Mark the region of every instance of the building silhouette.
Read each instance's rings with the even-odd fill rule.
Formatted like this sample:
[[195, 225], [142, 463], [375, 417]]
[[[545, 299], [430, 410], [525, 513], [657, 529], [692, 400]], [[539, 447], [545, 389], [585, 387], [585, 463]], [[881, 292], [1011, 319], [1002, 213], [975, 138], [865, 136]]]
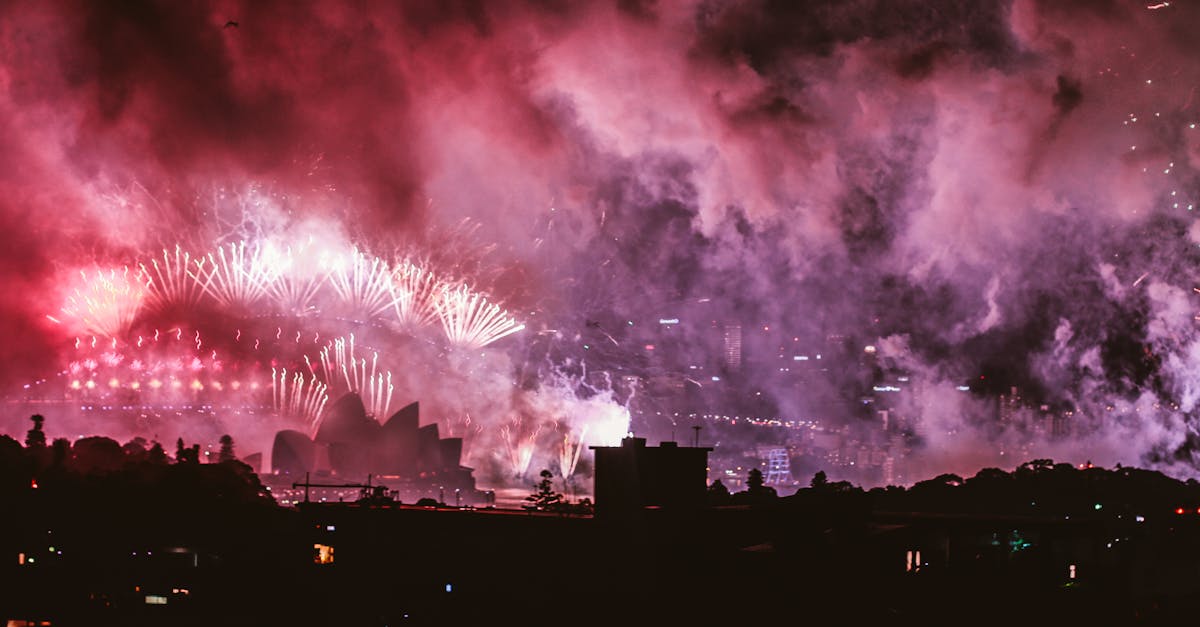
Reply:
[[467, 495], [467, 502], [477, 502], [473, 469], [461, 465], [462, 438], [441, 438], [436, 424], [420, 426], [419, 405], [415, 402], [402, 408], [381, 424], [367, 414], [361, 398], [354, 392], [340, 398], [331, 408], [312, 439], [299, 431], [287, 430], [277, 433], [272, 450], [272, 466], [276, 473], [301, 477], [307, 474], [327, 474], [351, 480], [359, 480], [371, 476], [390, 481], [401, 493], [424, 492], [432, 486]]
[[633, 515], [648, 507], [682, 510], [700, 509], [706, 505], [707, 457], [712, 447], [681, 447], [674, 441], [664, 441], [657, 447], [647, 447], [645, 439], [631, 436], [623, 439], [619, 447], [590, 446], [595, 455], [594, 490], [597, 517]]

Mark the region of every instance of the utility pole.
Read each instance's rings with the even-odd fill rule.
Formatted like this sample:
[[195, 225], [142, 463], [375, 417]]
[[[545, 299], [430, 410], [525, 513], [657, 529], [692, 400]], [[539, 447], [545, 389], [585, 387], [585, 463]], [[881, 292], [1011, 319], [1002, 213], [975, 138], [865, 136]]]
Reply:
[[695, 425], [691, 427], [694, 431], [694, 439], [693, 446], [698, 448], [699, 444], [699, 437], [700, 431], [702, 427], [699, 425]]

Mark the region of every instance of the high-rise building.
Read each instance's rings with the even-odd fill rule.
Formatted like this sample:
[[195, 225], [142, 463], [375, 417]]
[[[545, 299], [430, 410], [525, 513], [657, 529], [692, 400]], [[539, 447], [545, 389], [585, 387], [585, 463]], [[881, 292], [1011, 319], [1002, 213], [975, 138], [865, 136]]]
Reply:
[[1007, 427], [1013, 424], [1023, 403], [1019, 388], [1011, 386], [1009, 394], [1003, 394], [998, 397], [998, 418], [999, 422], [1002, 427]]
[[739, 370], [742, 362], [742, 329], [740, 325], [736, 324], [726, 324], [724, 327], [724, 364], [729, 370], [734, 371]]
[[885, 458], [882, 465], [882, 478], [885, 486], [892, 486], [897, 484], [897, 478], [895, 470], [895, 457], [889, 454]]

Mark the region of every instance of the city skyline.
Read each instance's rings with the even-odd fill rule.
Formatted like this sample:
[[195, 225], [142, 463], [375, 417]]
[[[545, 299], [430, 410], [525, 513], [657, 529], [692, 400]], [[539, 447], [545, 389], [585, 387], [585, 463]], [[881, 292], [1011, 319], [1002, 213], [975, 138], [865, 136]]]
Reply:
[[[664, 2], [351, 5], [266, 3], [9, 4], [0, 10], [0, 282], [0, 329], [8, 339], [0, 366], [0, 388], [12, 407], [0, 431], [21, 434], [30, 402], [125, 398], [61, 417], [63, 432], [213, 439], [226, 431], [264, 452], [277, 429], [313, 429], [338, 393], [358, 391], [374, 415], [417, 401], [445, 433], [475, 441], [463, 452], [492, 477], [560, 456], [562, 446], [613, 445], [631, 429], [663, 440], [691, 427], [673, 418], [732, 414], [814, 423], [845, 438], [836, 457], [908, 478], [1008, 464], [1012, 454], [1140, 465], [1183, 478], [1197, 476], [1200, 337], [1196, 327], [1200, 142], [1194, 28], [1200, 13], [1192, 4], [1061, 1], [786, 3]], [[745, 454], [768, 442], [713, 427], [730, 450]], [[203, 398], [201, 417], [172, 413]]]

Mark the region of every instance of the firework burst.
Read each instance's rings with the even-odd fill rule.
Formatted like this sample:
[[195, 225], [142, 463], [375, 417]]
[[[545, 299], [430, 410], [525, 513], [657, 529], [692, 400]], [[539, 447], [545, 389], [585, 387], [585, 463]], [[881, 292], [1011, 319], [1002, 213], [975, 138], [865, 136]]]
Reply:
[[84, 286], [75, 289], [67, 298], [61, 312], [70, 318], [77, 320], [84, 330], [104, 337], [116, 339], [128, 331], [146, 298], [148, 280], [139, 273], [126, 267], [121, 269], [97, 270], [90, 274], [84, 271], [79, 271]]
[[248, 309], [264, 296], [270, 279], [262, 259], [261, 248], [249, 246], [246, 242], [236, 242], [224, 247], [218, 247], [216, 254], [210, 253], [206, 259], [197, 260], [195, 270], [191, 275], [203, 291], [223, 306], [231, 308]]
[[386, 262], [376, 257], [369, 256], [355, 248], [349, 255], [334, 259], [329, 276], [329, 282], [345, 307], [356, 314], [360, 314], [369, 318], [377, 317], [393, 306], [394, 300], [391, 270]]
[[481, 348], [506, 336], [524, 330], [524, 325], [519, 323], [497, 304], [490, 304], [482, 294], [469, 290], [465, 285], [457, 288], [449, 288], [443, 289], [437, 301], [437, 314], [447, 338], [452, 345], [471, 348]]
[[429, 324], [438, 317], [437, 298], [443, 289], [442, 284], [430, 270], [421, 267], [406, 259], [396, 264], [392, 272], [392, 279], [394, 290], [394, 308], [398, 320], [403, 327], [417, 327]]
[[156, 310], [162, 310], [177, 306], [192, 306], [198, 302], [203, 292], [202, 288], [191, 275], [192, 256], [177, 245], [173, 251], [164, 248], [161, 258], [151, 258], [148, 266], [145, 262], [139, 264], [142, 276], [147, 278], [147, 307]]

